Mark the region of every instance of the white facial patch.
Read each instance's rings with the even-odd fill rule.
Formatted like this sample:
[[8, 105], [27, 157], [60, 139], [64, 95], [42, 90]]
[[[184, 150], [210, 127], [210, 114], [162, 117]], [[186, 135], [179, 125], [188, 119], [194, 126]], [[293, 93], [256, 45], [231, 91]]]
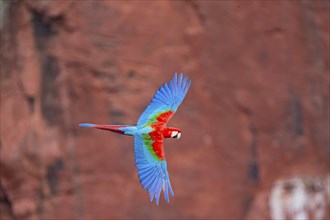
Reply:
[[179, 132], [177, 131], [172, 131], [171, 136], [173, 138], [177, 136]]

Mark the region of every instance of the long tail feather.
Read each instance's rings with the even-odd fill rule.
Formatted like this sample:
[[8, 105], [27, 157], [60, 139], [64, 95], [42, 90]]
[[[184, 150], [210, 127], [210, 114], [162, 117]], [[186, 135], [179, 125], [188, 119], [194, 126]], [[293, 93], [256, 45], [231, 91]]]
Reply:
[[94, 128], [101, 129], [101, 130], [105, 130], [121, 134], [124, 134], [131, 135], [126, 132], [126, 131], [131, 130], [132, 126], [120, 125], [103, 125], [87, 123], [82, 123], [78, 125], [82, 127]]
[[85, 123], [80, 123], [79, 126], [83, 127], [87, 127], [94, 128], [95, 126], [95, 124]]

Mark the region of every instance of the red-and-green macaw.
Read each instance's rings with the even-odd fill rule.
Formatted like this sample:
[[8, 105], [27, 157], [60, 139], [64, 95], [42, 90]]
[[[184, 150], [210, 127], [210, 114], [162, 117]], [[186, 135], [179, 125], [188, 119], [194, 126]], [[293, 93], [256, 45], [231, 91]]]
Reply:
[[143, 188], [148, 190], [151, 202], [155, 198], [156, 204], [158, 205], [161, 192], [163, 191], [165, 200], [169, 203], [169, 193], [174, 196], [170, 181], [165, 158], [163, 143], [164, 138], [174, 138], [179, 139], [181, 135], [181, 131], [179, 129], [171, 127], [166, 127], [166, 125], [169, 120], [174, 114], [186, 95], [191, 83], [187, 76], [183, 77], [182, 73], [178, 76], [176, 72], [169, 84], [164, 83], [164, 85], [157, 90], [150, 103], [139, 118], [136, 126], [118, 125], [104, 125], [84, 123], [79, 125], [84, 127], [88, 127], [106, 130], [126, 135], [134, 136], [134, 144], [135, 160], [139, 178]]

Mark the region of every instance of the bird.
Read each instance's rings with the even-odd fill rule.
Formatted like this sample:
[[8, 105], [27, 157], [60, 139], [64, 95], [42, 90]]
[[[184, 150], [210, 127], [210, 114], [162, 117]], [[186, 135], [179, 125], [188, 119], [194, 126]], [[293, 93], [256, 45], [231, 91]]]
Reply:
[[79, 126], [90, 128], [94, 128], [113, 132], [134, 137], [134, 147], [135, 163], [138, 173], [138, 177], [143, 188], [148, 191], [151, 203], [155, 199], [156, 204], [158, 205], [162, 190], [163, 192], [165, 200], [169, 203], [169, 192], [173, 197], [174, 194], [169, 177], [163, 144], [164, 138], [172, 138], [179, 139], [181, 136], [181, 129], [166, 126], [168, 122], [172, 117], [185, 97], [191, 85], [191, 80], [182, 73], [180, 74], [175, 73], [173, 77], [168, 84], [164, 83], [155, 93], [149, 104], [139, 118], [135, 126], [125, 125], [106, 125], [86, 123], [79, 124]]

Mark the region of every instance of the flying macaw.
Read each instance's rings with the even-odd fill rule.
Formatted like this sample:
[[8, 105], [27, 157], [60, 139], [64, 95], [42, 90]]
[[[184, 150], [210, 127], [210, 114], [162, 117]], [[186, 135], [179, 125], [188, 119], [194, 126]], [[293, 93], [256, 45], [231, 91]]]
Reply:
[[157, 90], [150, 103], [139, 118], [136, 126], [120, 125], [104, 125], [85, 123], [79, 124], [80, 126], [85, 127], [101, 129], [126, 135], [134, 136], [134, 145], [135, 161], [139, 179], [144, 189], [147, 189], [149, 193], [151, 202], [155, 198], [156, 204], [158, 205], [161, 193], [163, 190], [165, 200], [169, 203], [169, 193], [174, 196], [170, 181], [169, 175], [167, 169], [167, 164], [165, 158], [163, 143], [164, 138], [174, 138], [179, 139], [181, 135], [181, 130], [171, 127], [166, 127], [166, 125], [169, 120], [174, 114], [186, 95], [192, 81], [186, 75], [184, 78], [182, 73], [178, 76], [176, 72], [169, 84], [164, 83], [164, 85]]

